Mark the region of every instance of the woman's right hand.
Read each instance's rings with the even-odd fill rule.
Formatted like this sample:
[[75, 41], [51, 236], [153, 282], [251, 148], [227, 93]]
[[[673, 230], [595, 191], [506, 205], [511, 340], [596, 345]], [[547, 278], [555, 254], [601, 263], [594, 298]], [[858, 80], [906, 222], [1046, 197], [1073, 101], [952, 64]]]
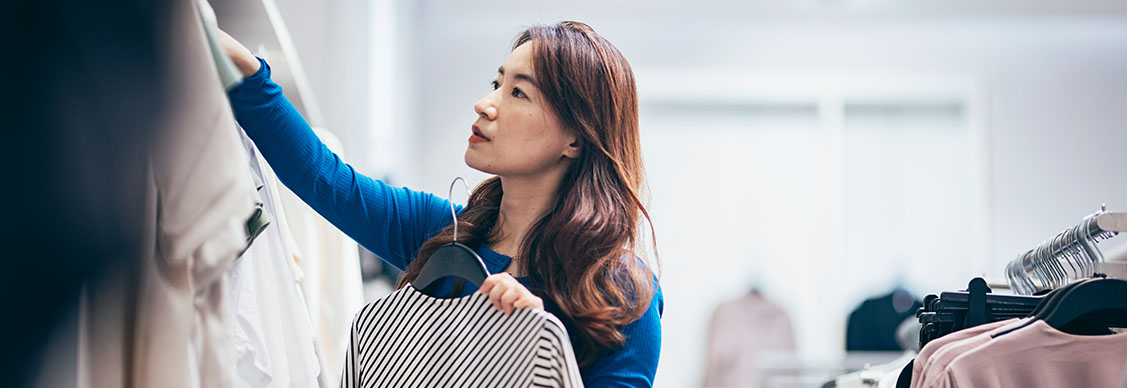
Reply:
[[227, 54], [244, 78], [254, 75], [260, 68], [261, 64], [252, 52], [228, 34], [220, 29], [218, 29], [220, 43], [225, 53]]
[[517, 281], [509, 272], [501, 272], [487, 277], [476, 292], [488, 295], [494, 307], [508, 315], [518, 308], [531, 308], [541, 310], [545, 310], [542, 299], [534, 295], [522, 284]]

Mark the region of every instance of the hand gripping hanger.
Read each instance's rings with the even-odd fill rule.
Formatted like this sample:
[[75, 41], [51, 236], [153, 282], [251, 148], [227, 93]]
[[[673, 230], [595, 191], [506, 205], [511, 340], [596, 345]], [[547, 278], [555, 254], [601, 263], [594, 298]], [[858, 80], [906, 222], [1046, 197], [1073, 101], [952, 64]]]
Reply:
[[429, 290], [435, 285], [439, 279], [450, 276], [464, 279], [480, 287], [482, 283], [490, 274], [481, 257], [469, 247], [457, 241], [458, 231], [458, 221], [452, 198], [453, 188], [459, 180], [466, 186], [468, 191], [468, 185], [463, 178], [458, 177], [451, 184], [448, 195], [453, 221], [453, 241], [435, 250], [424, 265], [419, 274], [410, 285], [415, 288], [421, 290]]

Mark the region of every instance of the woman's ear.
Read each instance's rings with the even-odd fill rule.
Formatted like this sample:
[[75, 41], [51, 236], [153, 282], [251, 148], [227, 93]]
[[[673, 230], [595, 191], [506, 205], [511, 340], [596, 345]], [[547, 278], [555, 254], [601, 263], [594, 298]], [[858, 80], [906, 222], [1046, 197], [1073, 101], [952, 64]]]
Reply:
[[567, 158], [573, 159], [577, 159], [581, 154], [581, 140], [577, 137], [573, 137], [570, 143], [565, 147], [563, 156]]

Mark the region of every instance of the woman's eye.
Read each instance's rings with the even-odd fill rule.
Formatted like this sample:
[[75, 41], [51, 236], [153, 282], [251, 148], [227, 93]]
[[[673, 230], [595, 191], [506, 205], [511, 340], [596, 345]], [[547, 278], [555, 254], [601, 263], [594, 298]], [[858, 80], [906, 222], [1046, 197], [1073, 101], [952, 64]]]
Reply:
[[518, 88], [513, 88], [512, 95], [514, 97], [520, 98], [521, 97], [525, 96], [525, 94]]
[[491, 85], [493, 90], [499, 89], [500, 85], [497, 81], [491, 81]]

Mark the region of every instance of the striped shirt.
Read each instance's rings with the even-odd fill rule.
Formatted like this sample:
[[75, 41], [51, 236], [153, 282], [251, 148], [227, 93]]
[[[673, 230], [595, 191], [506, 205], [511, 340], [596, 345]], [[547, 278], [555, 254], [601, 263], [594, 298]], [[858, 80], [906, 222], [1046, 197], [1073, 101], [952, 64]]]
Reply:
[[542, 310], [518, 309], [508, 316], [493, 306], [487, 295], [478, 293], [454, 299], [439, 299], [424, 294], [409, 285], [381, 299], [368, 304], [355, 316], [341, 382], [341, 388], [365, 387], [583, 387], [574, 354], [565, 328], [555, 316]]

